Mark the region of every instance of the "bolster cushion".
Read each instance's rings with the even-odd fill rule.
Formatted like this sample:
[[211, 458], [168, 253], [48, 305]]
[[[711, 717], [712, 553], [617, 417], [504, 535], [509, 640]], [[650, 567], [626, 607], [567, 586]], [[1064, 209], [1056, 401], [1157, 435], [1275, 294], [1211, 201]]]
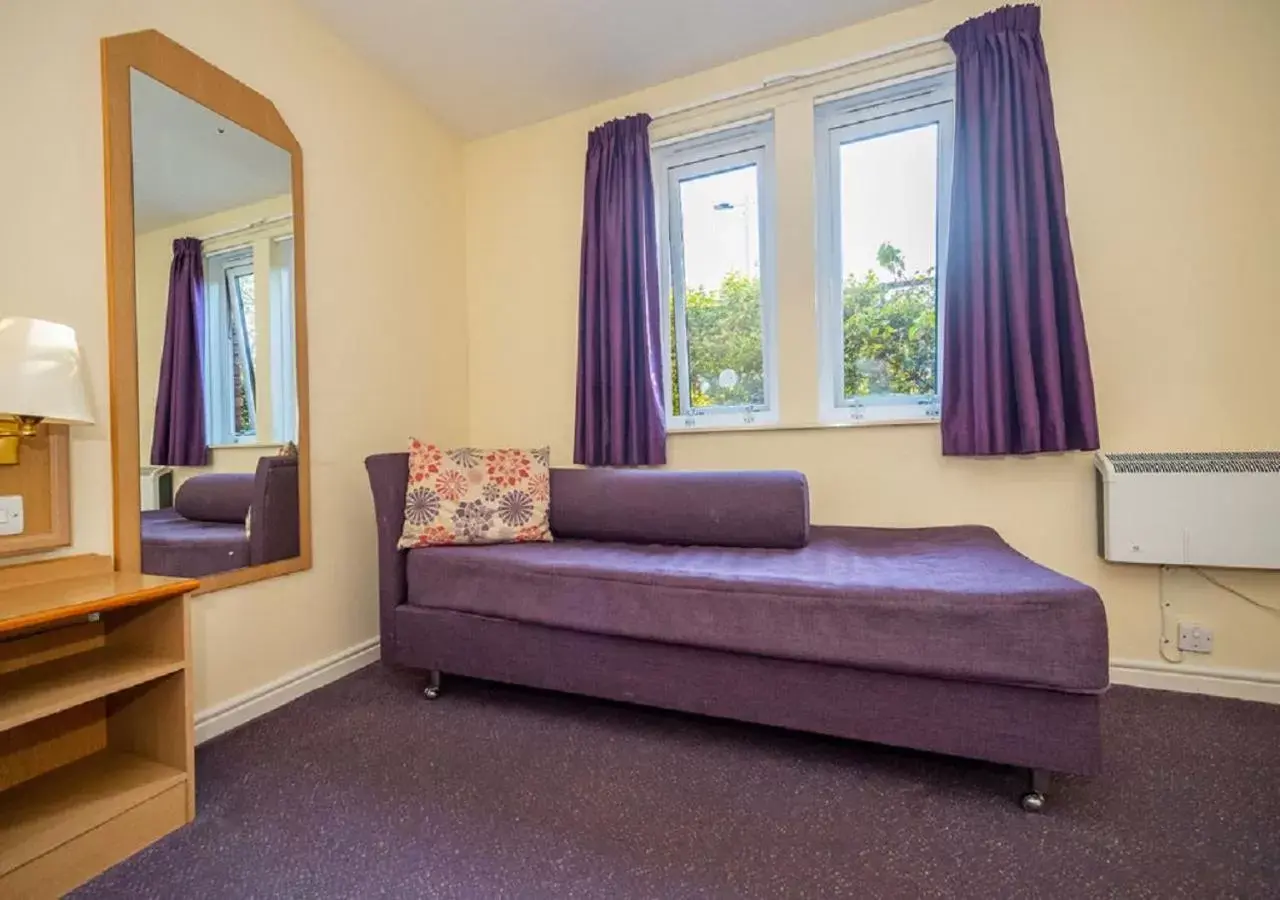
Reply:
[[640, 543], [795, 549], [808, 544], [809, 525], [807, 484], [803, 474], [791, 471], [727, 471], [707, 472], [599, 469], [551, 469], [550, 525], [555, 538]]
[[210, 473], [192, 477], [182, 484], [174, 498], [174, 509], [183, 517], [190, 520], [229, 523], [243, 523], [249, 511], [254, 495], [254, 475], [250, 473]]

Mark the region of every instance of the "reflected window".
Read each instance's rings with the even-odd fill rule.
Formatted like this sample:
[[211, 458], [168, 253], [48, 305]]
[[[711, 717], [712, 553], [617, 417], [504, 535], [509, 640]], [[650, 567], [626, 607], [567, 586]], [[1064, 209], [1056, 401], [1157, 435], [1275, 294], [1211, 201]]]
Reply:
[[292, 235], [282, 235], [269, 242], [265, 250], [245, 247], [206, 254], [204, 394], [209, 440], [212, 445], [255, 443], [287, 443], [297, 438], [297, 416], [292, 258]]
[[206, 258], [204, 400], [211, 444], [251, 443], [257, 439], [257, 419], [255, 357], [257, 323], [252, 251], [213, 255]]
[[251, 250], [215, 255], [206, 259], [206, 352], [205, 405], [211, 441], [216, 444], [251, 442], [257, 440], [256, 367], [256, 313], [253, 258]]

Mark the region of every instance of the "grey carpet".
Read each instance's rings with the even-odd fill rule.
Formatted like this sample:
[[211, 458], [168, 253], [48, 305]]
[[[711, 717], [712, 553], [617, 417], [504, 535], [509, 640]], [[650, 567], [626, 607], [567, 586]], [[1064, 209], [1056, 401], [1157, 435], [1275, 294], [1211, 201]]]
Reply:
[[1016, 804], [1023, 776], [997, 766], [479, 682], [448, 680], [444, 697], [432, 704], [419, 698], [418, 679], [374, 665], [198, 749], [198, 820], [75, 892], [77, 898], [303, 898], [318, 897], [565, 898], [1280, 897], [1280, 707], [1133, 689], [1114, 689], [1105, 700], [1106, 775], [1061, 781], [1044, 815], [1025, 815]]

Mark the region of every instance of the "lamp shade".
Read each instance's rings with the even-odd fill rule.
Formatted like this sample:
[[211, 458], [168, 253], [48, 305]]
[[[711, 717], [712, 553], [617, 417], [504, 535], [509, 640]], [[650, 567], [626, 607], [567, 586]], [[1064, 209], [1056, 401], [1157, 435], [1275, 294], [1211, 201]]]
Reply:
[[0, 319], [0, 416], [21, 416], [36, 417], [63, 423], [93, 423], [93, 418], [88, 405], [85, 375], [74, 330], [70, 326], [29, 318], [12, 317]]

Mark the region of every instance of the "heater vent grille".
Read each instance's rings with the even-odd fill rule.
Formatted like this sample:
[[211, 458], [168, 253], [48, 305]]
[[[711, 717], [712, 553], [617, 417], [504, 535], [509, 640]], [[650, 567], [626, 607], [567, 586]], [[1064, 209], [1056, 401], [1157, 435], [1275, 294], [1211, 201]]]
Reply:
[[1252, 452], [1132, 453], [1109, 453], [1105, 456], [1116, 474], [1205, 474], [1248, 473], [1280, 473], [1280, 451], [1256, 451]]

